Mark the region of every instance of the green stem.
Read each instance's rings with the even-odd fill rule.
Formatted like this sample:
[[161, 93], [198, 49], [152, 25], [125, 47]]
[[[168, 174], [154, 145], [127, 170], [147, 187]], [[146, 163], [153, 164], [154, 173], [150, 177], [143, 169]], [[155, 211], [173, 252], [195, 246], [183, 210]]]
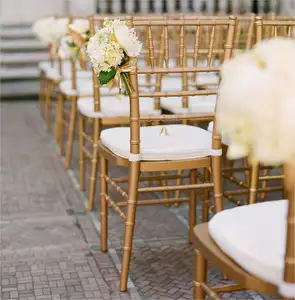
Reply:
[[129, 96], [131, 95], [134, 90], [133, 89], [130, 82], [129, 77], [127, 73], [124, 72], [120, 74], [121, 77], [123, 81], [127, 92]]

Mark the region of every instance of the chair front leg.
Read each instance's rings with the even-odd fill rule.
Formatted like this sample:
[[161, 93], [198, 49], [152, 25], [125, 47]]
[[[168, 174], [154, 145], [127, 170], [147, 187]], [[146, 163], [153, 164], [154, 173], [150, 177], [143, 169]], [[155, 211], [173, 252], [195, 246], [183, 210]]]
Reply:
[[259, 181], [259, 170], [260, 168], [258, 163], [256, 163], [252, 165], [250, 171], [250, 178], [249, 197], [249, 203], [247, 204], [253, 204], [257, 202], [257, 192]]
[[57, 108], [55, 124], [55, 137], [57, 142], [59, 146], [60, 153], [63, 157], [64, 153], [64, 98], [62, 93], [60, 91], [57, 95]]
[[[202, 222], [208, 222], [209, 218], [209, 214], [210, 200], [210, 192], [208, 188], [205, 188], [204, 191], [203, 207], [202, 210]], [[204, 177], [205, 183], [209, 183], [210, 181], [210, 172], [208, 168], [204, 168]]]
[[39, 107], [41, 114], [42, 116], [44, 112], [43, 109], [44, 100], [45, 90], [45, 75], [44, 71], [40, 71], [39, 80], [40, 87], [39, 96]]
[[85, 132], [85, 119], [83, 115], [81, 114], [80, 113], [79, 120], [79, 162], [80, 162], [79, 166], [80, 184], [80, 189], [83, 190], [85, 189], [85, 156], [84, 152], [85, 140], [84, 136]]
[[221, 163], [221, 156], [212, 156], [211, 158], [212, 172], [212, 179], [214, 186], [214, 199], [215, 211], [217, 212], [221, 212], [219, 211], [223, 210], [223, 197], [222, 182]]
[[205, 300], [206, 295], [204, 290], [201, 284], [205, 284], [207, 279], [207, 262], [200, 251], [196, 249], [195, 250], [195, 263], [194, 270], [193, 291], [193, 299], [196, 300]]
[[97, 178], [97, 174], [98, 156], [98, 144], [97, 144], [100, 137], [100, 119], [97, 118], [93, 120], [93, 146], [92, 150], [91, 167], [90, 184], [89, 189], [88, 206], [88, 210], [91, 211], [93, 210], [94, 204], [95, 195]]
[[127, 203], [127, 214], [125, 224], [125, 229], [123, 247], [123, 253], [121, 274], [120, 287], [120, 291], [127, 291], [127, 284], [131, 258], [134, 230], [137, 204], [138, 188], [139, 177], [140, 173], [140, 161], [130, 162], [129, 177], [129, 199]]
[[66, 151], [65, 162], [65, 168], [67, 169], [71, 168], [72, 152], [73, 144], [75, 129], [76, 116], [77, 106], [77, 98], [76, 96], [72, 96], [71, 99], [71, 110], [70, 114], [69, 127], [68, 134]]
[[108, 205], [105, 195], [106, 197], [107, 191], [107, 182], [105, 178], [106, 175], [108, 175], [108, 163], [106, 159], [101, 155], [100, 158], [100, 208], [101, 230], [101, 251], [106, 252], [108, 249]]
[[45, 120], [48, 133], [50, 131], [51, 117], [52, 100], [53, 84], [52, 80], [48, 80], [47, 82], [47, 86], [45, 102]]
[[[190, 192], [189, 207], [189, 243], [192, 243], [193, 235], [193, 230], [196, 224], [196, 189], [192, 189]], [[197, 173], [195, 169], [190, 171], [190, 184], [196, 184], [197, 182]]]

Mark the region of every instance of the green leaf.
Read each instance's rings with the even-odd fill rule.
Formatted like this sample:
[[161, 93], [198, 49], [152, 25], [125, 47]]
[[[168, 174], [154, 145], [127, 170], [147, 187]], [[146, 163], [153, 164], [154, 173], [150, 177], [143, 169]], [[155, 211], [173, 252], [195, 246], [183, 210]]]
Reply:
[[72, 48], [77, 47], [76, 43], [74, 42], [66, 42], [68, 46]]
[[80, 48], [78, 48], [72, 55], [73, 62], [74, 61], [76, 61], [79, 54]]
[[101, 85], [107, 84], [110, 81], [115, 77], [117, 71], [116, 68], [112, 67], [110, 71], [106, 72], [105, 71], [101, 71], [99, 74], [99, 80]]

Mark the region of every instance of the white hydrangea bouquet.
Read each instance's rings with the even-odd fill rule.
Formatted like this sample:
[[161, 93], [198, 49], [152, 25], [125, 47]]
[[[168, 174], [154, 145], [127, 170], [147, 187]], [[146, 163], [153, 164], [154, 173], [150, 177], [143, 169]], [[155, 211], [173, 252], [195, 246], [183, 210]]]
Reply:
[[294, 160], [295, 154], [295, 57], [295, 40], [284, 38], [276, 38], [263, 41], [250, 50], [224, 63], [221, 69], [221, 76], [222, 80], [220, 85], [216, 119], [218, 130], [231, 140], [227, 155], [230, 159], [235, 159], [248, 156], [253, 161], [257, 161], [269, 165], [275, 165]]
[[52, 54], [55, 54], [58, 46], [62, 37], [67, 33], [68, 29], [68, 20], [67, 18], [63, 18], [57, 19], [53, 17], [50, 17], [41, 19], [35, 21], [32, 27], [32, 30], [42, 44], [47, 45], [48, 45]]
[[85, 49], [86, 45], [89, 40], [90, 36], [90, 31], [89, 20], [78, 19], [73, 21], [73, 23], [68, 26], [68, 33], [61, 39], [60, 46], [58, 52], [59, 56], [64, 59], [71, 59], [76, 60], [77, 58], [80, 62], [80, 64], [84, 64], [86, 60], [86, 56]]
[[124, 68], [136, 63], [136, 59], [139, 55], [142, 48], [142, 43], [139, 41], [134, 28], [130, 29], [127, 25], [125, 21], [119, 20], [113, 20], [105, 19], [103, 25], [93, 37], [91, 37], [87, 45], [87, 53], [94, 69], [98, 76], [101, 85], [109, 84], [112, 87], [116, 78], [119, 82], [119, 92], [121, 95], [121, 79], [124, 84], [126, 91], [129, 95], [132, 93], [132, 88], [130, 83], [128, 74], [124, 72]]

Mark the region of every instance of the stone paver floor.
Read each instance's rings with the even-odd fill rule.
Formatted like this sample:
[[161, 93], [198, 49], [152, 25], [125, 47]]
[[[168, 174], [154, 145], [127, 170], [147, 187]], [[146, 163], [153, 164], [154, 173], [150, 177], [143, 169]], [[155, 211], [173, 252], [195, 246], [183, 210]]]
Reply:
[[[35, 102], [3, 102], [1, 106], [1, 240], [1, 254], [0, 258], [1, 274], [0, 299], [40, 300], [83, 299], [135, 299], [159, 299], [163, 300], [174, 299], [192, 299], [192, 249], [187, 243], [187, 207], [171, 208], [155, 206], [151, 207], [140, 207], [138, 210], [128, 293], [119, 293], [119, 272], [122, 249], [121, 244], [123, 229], [122, 222], [119, 217], [110, 211], [109, 220], [109, 253], [100, 253], [99, 225], [98, 216], [99, 207], [92, 213], [87, 213], [84, 204], [86, 195], [77, 190], [78, 154], [77, 141], [75, 145], [73, 171], [65, 172], [51, 135], [47, 134]], [[245, 299], [254, 300], [273, 299], [253, 292], [240, 292], [223, 294], [224, 299]], [[212, 268], [209, 273], [209, 281], [213, 284], [220, 282], [220, 273]], [[125, 171], [112, 168], [111, 172], [118, 175]]]

